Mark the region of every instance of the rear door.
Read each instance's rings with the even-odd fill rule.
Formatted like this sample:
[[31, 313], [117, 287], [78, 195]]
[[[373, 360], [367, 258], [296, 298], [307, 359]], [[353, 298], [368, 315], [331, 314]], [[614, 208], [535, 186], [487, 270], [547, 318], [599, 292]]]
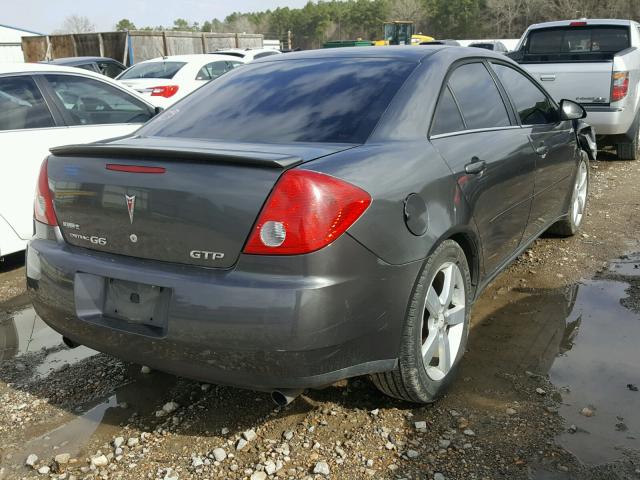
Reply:
[[543, 90], [518, 70], [506, 64], [494, 62], [492, 67], [508, 94], [518, 115], [518, 119], [529, 138], [531, 145], [530, 155], [536, 165], [534, 196], [531, 214], [524, 238], [525, 241], [532, 236], [537, 235], [563, 212], [576, 164], [576, 138], [571, 121], [559, 121], [558, 108]]
[[481, 237], [486, 272], [491, 273], [513, 254], [520, 244], [530, 210], [533, 192], [535, 160], [530, 154], [531, 148], [527, 135], [517, 125], [512, 111], [507, 106], [493, 76], [482, 61], [460, 65], [449, 75], [447, 86], [441, 94], [430, 132], [432, 142], [457, 176], [457, 181], [471, 208]]
[[[28, 74], [0, 76], [0, 143], [2, 150], [0, 157], [0, 178], [3, 182], [0, 186], [0, 214], [23, 241], [29, 239], [33, 233], [33, 202], [35, 187], [41, 162], [47, 154], [50, 144], [60, 127], [53, 113], [33, 78]], [[0, 244], [0, 253], [4, 247]]]

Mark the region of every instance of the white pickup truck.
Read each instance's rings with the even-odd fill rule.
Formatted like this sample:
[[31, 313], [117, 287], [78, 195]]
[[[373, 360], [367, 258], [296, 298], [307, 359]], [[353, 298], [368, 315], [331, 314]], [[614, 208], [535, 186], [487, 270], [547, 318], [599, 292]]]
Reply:
[[608, 145], [616, 147], [618, 157], [622, 159], [637, 159], [640, 130], [640, 48], [640, 24], [631, 20], [595, 19], [576, 20], [551, 22], [531, 25], [522, 36], [515, 51], [509, 54], [538, 80], [557, 101], [564, 98], [575, 100], [583, 105], [588, 112], [587, 121], [594, 129], [598, 137], [598, 146]]

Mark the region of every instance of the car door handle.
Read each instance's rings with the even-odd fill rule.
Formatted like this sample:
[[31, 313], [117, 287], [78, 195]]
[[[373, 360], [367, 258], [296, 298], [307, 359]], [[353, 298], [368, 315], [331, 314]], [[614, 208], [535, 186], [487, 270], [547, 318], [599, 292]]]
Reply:
[[549, 147], [546, 145], [542, 145], [534, 149], [536, 153], [537, 154], [543, 157], [547, 155], [549, 151]]
[[540, 76], [541, 81], [555, 81], [556, 77], [556, 75], [554, 74], [544, 74]]
[[465, 172], [468, 174], [479, 174], [483, 172], [486, 168], [486, 162], [477, 158], [478, 157], [472, 157], [472, 162], [465, 165]]

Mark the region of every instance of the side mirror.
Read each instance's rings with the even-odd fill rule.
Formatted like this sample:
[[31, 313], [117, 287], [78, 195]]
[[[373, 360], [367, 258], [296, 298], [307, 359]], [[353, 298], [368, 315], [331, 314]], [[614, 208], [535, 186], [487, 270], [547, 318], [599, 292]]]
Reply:
[[164, 108], [159, 106], [155, 106], [157, 107], [154, 107], [154, 117], [163, 111], [164, 111]]
[[560, 116], [561, 120], [576, 120], [585, 118], [587, 114], [586, 110], [578, 103], [567, 99], [563, 99], [560, 103]]

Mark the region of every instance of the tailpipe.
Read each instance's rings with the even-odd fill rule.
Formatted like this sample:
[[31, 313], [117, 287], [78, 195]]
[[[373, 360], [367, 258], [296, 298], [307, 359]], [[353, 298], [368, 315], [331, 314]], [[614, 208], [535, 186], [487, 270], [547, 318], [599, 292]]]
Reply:
[[278, 389], [271, 392], [271, 397], [275, 404], [281, 407], [283, 407], [289, 404], [295, 400], [303, 391], [302, 389]]
[[64, 344], [70, 348], [73, 349], [81, 345], [77, 343], [64, 336], [62, 338]]

